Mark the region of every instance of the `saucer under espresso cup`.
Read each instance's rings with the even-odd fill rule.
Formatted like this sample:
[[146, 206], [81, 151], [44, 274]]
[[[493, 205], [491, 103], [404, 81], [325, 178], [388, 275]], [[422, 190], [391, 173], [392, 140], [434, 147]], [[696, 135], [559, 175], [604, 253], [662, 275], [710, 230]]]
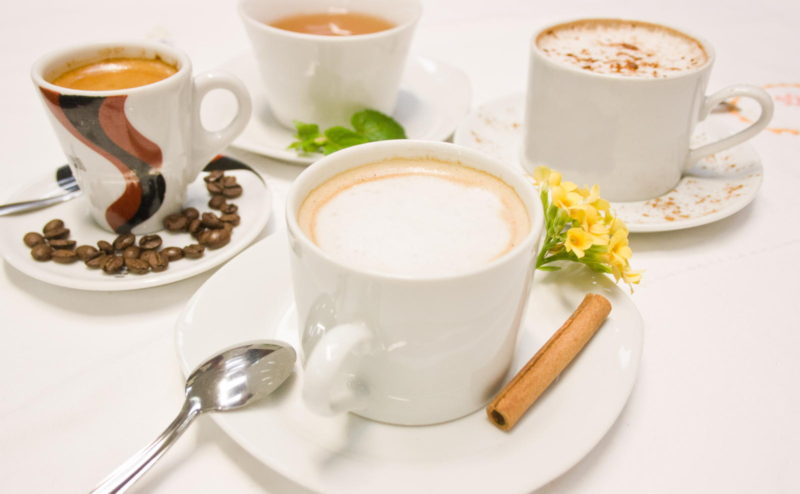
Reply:
[[528, 297], [537, 245], [544, 221], [535, 190], [523, 174], [477, 152], [451, 144], [408, 140], [395, 140], [370, 143], [338, 151], [311, 165], [295, 180], [289, 192], [286, 209], [293, 282], [305, 372], [303, 395], [309, 407], [325, 415], [348, 410], [369, 419], [404, 425], [432, 424], [458, 418], [483, 407], [498, 389], [510, 365], [522, 312]]
[[[293, 121], [315, 123], [325, 127], [348, 124], [353, 113], [368, 107], [391, 115], [396, 105], [399, 86], [413, 33], [421, 14], [421, 6], [418, 0], [242, 0], [239, 5], [239, 12], [251, 42], [271, 111], [284, 126], [293, 128]], [[392, 27], [367, 34], [325, 35], [294, 31], [271, 25], [278, 21], [297, 14], [322, 14], [335, 13], [369, 15], [388, 23]]]
[[[729, 148], [751, 138], [766, 127], [772, 115], [773, 103], [764, 89], [747, 85], [732, 85], [705, 97], [705, 91], [714, 59], [714, 51], [709, 43], [669, 27], [644, 22], [614, 19], [585, 19], [547, 27], [534, 34], [531, 45], [522, 157], [525, 168], [530, 172], [538, 165], [545, 165], [558, 170], [575, 182], [600, 185], [604, 197], [612, 201], [640, 201], [656, 198], [674, 188], [688, 168], [702, 158]], [[760, 117], [754, 123], [734, 134], [694, 148], [690, 143], [696, 124], [706, 118], [719, 103], [734, 97], [750, 97], [762, 107]]]
[[[161, 230], [164, 217], [177, 211], [184, 205], [187, 189], [207, 163], [227, 146], [246, 126], [251, 114], [251, 104], [248, 90], [235, 76], [218, 71], [205, 72], [193, 77], [190, 60], [186, 54], [172, 47], [152, 42], [131, 41], [111, 43], [96, 43], [62, 49], [44, 56], [33, 65], [31, 76], [41, 95], [47, 113], [74, 175], [85, 195], [92, 217], [104, 229], [118, 233], [145, 234]], [[205, 95], [216, 89], [225, 89], [235, 96], [238, 108], [230, 122], [221, 130], [209, 131], [202, 126], [199, 110]], [[80, 85], [56, 85], [53, 81], [74, 69], [93, 64], [107, 64], [109, 74], [121, 74], [129, 79], [112, 81], [84, 80]], [[133, 61], [154, 63], [173, 68], [174, 73], [154, 82], [140, 82], [148, 73], [135, 67], [122, 71], [115, 70], [115, 66]]]

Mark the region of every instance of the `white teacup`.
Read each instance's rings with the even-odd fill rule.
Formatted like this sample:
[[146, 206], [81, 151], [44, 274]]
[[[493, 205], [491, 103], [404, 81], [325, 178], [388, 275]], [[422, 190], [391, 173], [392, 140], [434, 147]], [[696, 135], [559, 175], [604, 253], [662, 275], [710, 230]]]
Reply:
[[[705, 92], [714, 59], [714, 52], [710, 44], [694, 36], [683, 35], [700, 43], [707, 56], [705, 63], [689, 70], [677, 71], [667, 77], [651, 78], [593, 72], [553, 58], [544, 52], [538, 42], [542, 34], [572, 23], [563, 23], [540, 30], [533, 37], [531, 44], [523, 146], [523, 166], [530, 171], [538, 165], [545, 165], [558, 170], [570, 180], [582, 184], [599, 184], [604, 197], [614, 201], [634, 201], [655, 198], [674, 188], [685, 171], [700, 159], [750, 139], [766, 127], [773, 113], [773, 104], [766, 91], [754, 86], [733, 84], [706, 97]], [[698, 122], [705, 119], [717, 104], [735, 97], [752, 97], [761, 107], [761, 115], [757, 121], [735, 134], [696, 148], [690, 148], [690, 139]], [[677, 29], [636, 21], [624, 21], [658, 28], [681, 34]], [[614, 19], [574, 21], [619, 22]]]
[[[91, 215], [101, 227], [113, 232], [143, 234], [161, 230], [163, 219], [183, 207], [187, 189], [207, 163], [227, 146], [245, 128], [251, 113], [251, 101], [246, 87], [235, 76], [219, 71], [205, 72], [193, 77], [190, 60], [184, 52], [162, 44], [140, 41], [112, 43], [97, 43], [61, 49], [40, 58], [32, 67], [32, 78], [41, 96], [50, 120], [75, 177], [88, 199]], [[162, 80], [143, 86], [114, 90], [78, 90], [55, 85], [49, 81], [68, 70], [105, 59], [126, 57], [161, 60], [178, 68], [176, 73]], [[200, 105], [205, 95], [216, 88], [232, 92], [238, 103], [238, 110], [232, 121], [218, 131], [205, 130], [200, 118]]]
[[[368, 107], [390, 115], [394, 111], [399, 87], [414, 29], [422, 12], [419, 0], [241, 0], [239, 11], [252, 44], [257, 64], [261, 73], [265, 93], [273, 114], [283, 125], [293, 128], [294, 120], [319, 124], [323, 127], [348, 124], [353, 113]], [[277, 28], [267, 24], [294, 14], [328, 12], [332, 9], [371, 15], [384, 19], [394, 24], [393, 28], [373, 33], [348, 36], [329, 36], [300, 33]]]
[[[445, 143], [399, 140], [366, 144], [339, 151], [315, 163], [302, 172], [289, 191], [286, 210], [294, 288], [305, 369], [303, 394], [308, 407], [323, 414], [350, 411], [373, 420], [406, 425], [430, 424], [457, 418], [483, 407], [497, 391], [511, 363], [519, 325], [528, 297], [538, 241], [544, 220], [534, 187], [522, 174], [476, 151]], [[513, 249], [477, 267], [447, 275], [409, 276], [382, 274], [335, 259], [309, 239], [298, 222], [297, 213], [308, 194], [330, 178], [358, 166], [398, 158], [425, 158], [459, 163], [488, 173], [508, 184], [518, 195], [530, 220], [530, 230]]]

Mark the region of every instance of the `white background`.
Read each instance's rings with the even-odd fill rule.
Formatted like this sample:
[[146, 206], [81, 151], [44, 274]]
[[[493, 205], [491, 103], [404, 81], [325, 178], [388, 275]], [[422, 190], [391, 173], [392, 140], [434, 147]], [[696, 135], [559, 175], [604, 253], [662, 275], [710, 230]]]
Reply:
[[[539, 492], [547, 493], [800, 492], [800, 322], [797, 309], [800, 274], [800, 136], [764, 133], [751, 142], [765, 162], [765, 181], [756, 201], [737, 215], [709, 226], [671, 233], [633, 235], [634, 264], [647, 272], [634, 297], [646, 323], [645, 348], [639, 379], [627, 407], [603, 441], [578, 465]], [[85, 492], [130, 455], [154, 438], [171, 420], [181, 404], [183, 383], [175, 353], [173, 326], [180, 309], [210, 273], [168, 286], [128, 293], [92, 293], [47, 286], [2, 263], [0, 271], [0, 488], [5, 492]], [[529, 37], [536, 28], [550, 21], [595, 15], [640, 18], [680, 26], [711, 41], [718, 55], [709, 90], [733, 83], [800, 83], [800, 3], [793, 1], [612, 0], [594, 1], [427, 0], [412, 52], [454, 63], [471, 77], [475, 105], [524, 89]], [[4, 0], [0, 22], [0, 140], [3, 152], [0, 203], [18, 186], [49, 172], [65, 161], [28, 76], [30, 65], [40, 54], [66, 44], [100, 40], [163, 38], [188, 52], [197, 70], [211, 69], [248, 48], [233, 1], [145, 0], [75, 0], [60, 2]], [[204, 416], [131, 492], [176, 493], [307, 493], [245, 452]], [[276, 195], [276, 213], [280, 219], [286, 183], [300, 168], [238, 152], [266, 176]], [[270, 231], [284, 226], [273, 218]]]

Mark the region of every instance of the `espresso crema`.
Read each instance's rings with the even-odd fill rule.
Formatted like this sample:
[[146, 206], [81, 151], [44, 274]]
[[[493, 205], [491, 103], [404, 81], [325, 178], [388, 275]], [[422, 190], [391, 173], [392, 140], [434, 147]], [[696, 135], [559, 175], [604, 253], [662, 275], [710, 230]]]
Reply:
[[524, 240], [530, 231], [530, 220], [524, 203], [512, 187], [491, 174], [460, 164], [429, 159], [407, 159], [397, 158], [354, 168], [335, 176], [311, 191], [300, 206], [297, 217], [299, 225], [309, 239], [337, 261], [365, 270], [401, 276], [423, 277], [456, 274], [487, 263], [504, 255]]
[[556, 26], [541, 33], [536, 40], [537, 45], [548, 57], [574, 66], [587, 71], [602, 74], [611, 74], [650, 79], [665, 78], [698, 68], [708, 63], [708, 55], [700, 42], [685, 34], [667, 27], [643, 22], [605, 19], [586, 19]]

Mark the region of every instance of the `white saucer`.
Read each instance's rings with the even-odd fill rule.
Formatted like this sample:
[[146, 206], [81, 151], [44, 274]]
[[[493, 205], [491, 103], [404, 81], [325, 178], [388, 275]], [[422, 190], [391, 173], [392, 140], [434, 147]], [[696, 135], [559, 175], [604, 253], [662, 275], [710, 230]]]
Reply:
[[[411, 56], [402, 79], [396, 110], [392, 116], [403, 125], [410, 139], [441, 141], [448, 139], [470, 108], [470, 81], [463, 72], [450, 65], [425, 58]], [[252, 53], [248, 52], [224, 63], [220, 69], [233, 73], [245, 83], [253, 99], [253, 116], [245, 129], [232, 144], [238, 148], [281, 160], [302, 164], [310, 164], [320, 158], [321, 154], [300, 155], [286, 147], [294, 140], [294, 130], [284, 127], [274, 118], [261, 88], [262, 84]], [[203, 120], [209, 122], [226, 122], [235, 114], [235, 101], [231, 99], [209, 98], [202, 108]]]
[[[745, 143], [704, 159], [693, 166], [674, 189], [661, 197], [645, 201], [611, 203], [617, 215], [624, 220], [631, 232], [655, 232], [676, 230], [699, 226], [720, 220], [739, 211], [754, 199], [762, 181], [763, 169], [760, 159], [752, 147]], [[454, 136], [454, 143], [482, 151], [514, 166], [519, 166], [524, 114], [524, 94], [514, 94], [484, 104], [462, 121]], [[724, 118], [713, 115], [699, 124], [693, 140], [693, 147], [731, 132], [722, 122]]]
[[[69, 288], [96, 291], [120, 291], [155, 287], [188, 278], [213, 268], [228, 260], [246, 247], [257, 237], [269, 220], [272, 207], [271, 193], [258, 173], [248, 166], [231, 158], [212, 161], [207, 170], [216, 163], [240, 167], [225, 173], [235, 176], [244, 189], [244, 195], [230, 202], [239, 205], [240, 225], [234, 229], [230, 244], [216, 250], [206, 249], [204, 256], [197, 260], [183, 259], [171, 263], [166, 271], [141, 275], [128, 274], [108, 275], [99, 270], [88, 269], [82, 262], [65, 265], [52, 262], [39, 262], [32, 259], [29, 248], [21, 241], [25, 233], [32, 231], [40, 232], [45, 223], [51, 219], [58, 218], [62, 219], [71, 232], [70, 238], [81, 244], [95, 245], [98, 240], [114, 241], [115, 235], [100, 228], [89, 215], [85, 197], [81, 196], [65, 203], [37, 211], [0, 218], [1, 231], [0, 242], [0, 251], [7, 262], [25, 274], [44, 282]], [[57, 188], [54, 173], [23, 188], [9, 198], [7, 202], [42, 197]], [[187, 194], [186, 207], [196, 207], [200, 212], [208, 211], [209, 196], [203, 180], [205, 173], [201, 173], [197, 180], [190, 185]], [[175, 234], [164, 231], [157, 233], [164, 239], [164, 246], [175, 246], [182, 247], [197, 242], [187, 233]]]
[[[435, 492], [484, 493], [529, 492], [556, 478], [585, 456], [611, 427], [627, 400], [636, 379], [642, 351], [643, 321], [629, 297], [606, 278], [576, 265], [557, 273], [536, 272], [530, 310], [523, 322], [513, 367], [517, 371], [568, 317], [587, 292], [601, 292], [613, 302], [612, 315], [580, 355], [510, 434], [491, 426], [482, 410], [459, 420], [425, 427], [395, 426], [363, 419], [350, 413], [333, 418], [321, 417], [307, 410], [301, 401], [302, 368], [296, 364], [295, 373], [273, 396], [253, 408], [211, 416], [237, 442], [262, 462], [298, 483], [319, 492], [351, 494]], [[216, 273], [195, 294], [178, 320], [175, 337], [184, 374], [223, 347], [254, 339], [280, 339], [297, 346], [286, 233], [282, 230], [254, 245]], [[220, 312], [220, 303], [228, 309]]]

